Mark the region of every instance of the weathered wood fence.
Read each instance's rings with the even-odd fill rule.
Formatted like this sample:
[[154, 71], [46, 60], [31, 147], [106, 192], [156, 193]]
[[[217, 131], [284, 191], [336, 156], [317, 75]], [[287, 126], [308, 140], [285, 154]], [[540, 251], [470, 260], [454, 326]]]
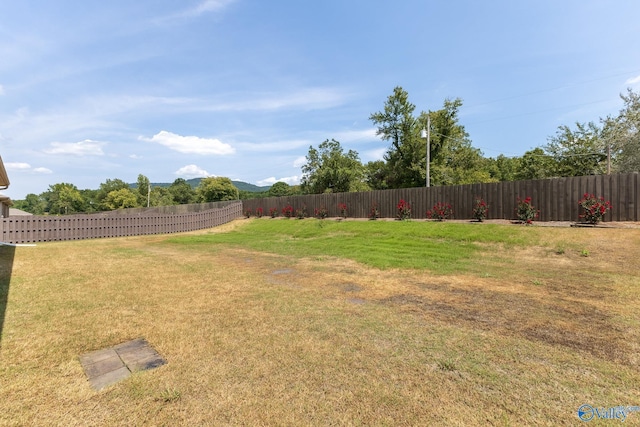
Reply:
[[586, 192], [609, 200], [614, 208], [605, 216], [605, 221], [640, 221], [640, 173], [623, 174], [590, 176], [523, 181], [385, 190], [356, 193], [343, 193], [267, 198], [230, 202], [132, 209], [91, 214], [60, 216], [17, 216], [0, 219], [0, 242], [15, 244], [54, 241], [186, 232], [218, 226], [242, 216], [244, 211], [262, 208], [266, 217], [272, 207], [281, 213], [284, 206], [291, 206], [295, 209], [306, 207], [309, 216], [313, 216], [316, 208], [326, 208], [331, 216], [340, 216], [338, 204], [343, 203], [347, 205], [349, 217], [367, 218], [372, 206], [376, 205], [382, 218], [392, 218], [396, 216], [396, 207], [401, 198], [411, 204], [413, 218], [426, 218], [426, 211], [440, 201], [453, 205], [455, 219], [470, 219], [476, 197], [481, 197], [489, 204], [488, 219], [513, 219], [518, 198], [532, 197], [532, 203], [540, 212], [538, 221], [579, 221], [578, 202]]
[[[226, 203], [221, 207], [211, 207], [206, 204], [179, 208], [177, 213], [162, 213], [155, 209], [140, 209], [124, 213], [109, 212], [96, 214], [91, 214], [60, 216], [17, 216], [0, 219], [0, 242], [15, 244], [54, 241], [117, 237], [184, 232], [214, 227], [232, 221], [242, 215], [242, 203], [237, 201], [232, 203]], [[202, 211], [206, 206], [211, 208]]]
[[507, 182], [385, 190], [357, 193], [342, 193], [243, 200], [243, 209], [254, 212], [259, 208], [263, 209], [264, 215], [268, 215], [270, 209], [275, 208], [281, 213], [283, 208], [288, 205], [296, 209], [306, 208], [311, 217], [316, 208], [326, 208], [331, 216], [339, 216], [338, 204], [343, 203], [347, 205], [349, 217], [367, 218], [372, 206], [376, 204], [382, 218], [392, 218], [396, 216], [396, 207], [401, 198], [411, 204], [413, 218], [425, 218], [427, 210], [439, 202], [450, 203], [453, 207], [455, 219], [471, 219], [475, 197], [481, 197], [489, 204], [488, 219], [514, 219], [518, 198], [532, 197], [532, 205], [540, 211], [538, 221], [578, 221], [580, 212], [578, 202], [586, 192], [601, 196], [612, 203], [613, 208], [605, 217], [605, 221], [640, 221], [640, 174], [636, 173], [589, 176]]

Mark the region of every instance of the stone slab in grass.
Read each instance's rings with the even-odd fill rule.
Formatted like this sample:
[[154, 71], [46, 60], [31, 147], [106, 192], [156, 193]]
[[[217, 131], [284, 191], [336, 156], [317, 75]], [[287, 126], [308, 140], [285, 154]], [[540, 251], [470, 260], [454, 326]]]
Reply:
[[148, 370], [164, 365], [166, 362], [148, 343], [145, 339], [141, 338], [117, 345], [113, 347], [92, 352], [80, 356], [80, 361], [91, 385], [96, 390], [100, 390], [126, 378], [133, 372]]

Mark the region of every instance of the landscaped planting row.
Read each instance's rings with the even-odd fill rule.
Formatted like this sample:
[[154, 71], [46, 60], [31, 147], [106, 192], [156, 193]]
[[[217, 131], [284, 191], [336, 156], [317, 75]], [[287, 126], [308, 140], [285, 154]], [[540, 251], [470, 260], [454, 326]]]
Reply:
[[[582, 213], [580, 215], [582, 222], [594, 225], [602, 221], [606, 213], [613, 208], [611, 203], [603, 198], [586, 192], [578, 203]], [[530, 224], [539, 217], [540, 211], [533, 206], [531, 197], [527, 196], [523, 199], [517, 198], [517, 206], [515, 210], [517, 221], [523, 224]], [[306, 205], [296, 209], [290, 205], [286, 205], [280, 212], [277, 208], [269, 208], [268, 215], [272, 218], [276, 218], [281, 214], [285, 219], [293, 218], [302, 219], [310, 217]], [[450, 203], [439, 202], [426, 212], [426, 218], [441, 221], [454, 218], [454, 209]], [[482, 197], [476, 197], [471, 217], [478, 222], [485, 221], [490, 207]], [[411, 220], [411, 205], [402, 198], [396, 205], [396, 220]], [[260, 218], [265, 215], [264, 209], [260, 207], [254, 210], [248, 209], [243, 213], [247, 219], [253, 216]], [[329, 213], [328, 209], [323, 206], [314, 210], [313, 216], [321, 220], [328, 217]], [[379, 206], [375, 202], [369, 210], [368, 218], [373, 221], [380, 217]], [[338, 203], [338, 209], [341, 218], [346, 219], [348, 215], [348, 206], [344, 203]]]

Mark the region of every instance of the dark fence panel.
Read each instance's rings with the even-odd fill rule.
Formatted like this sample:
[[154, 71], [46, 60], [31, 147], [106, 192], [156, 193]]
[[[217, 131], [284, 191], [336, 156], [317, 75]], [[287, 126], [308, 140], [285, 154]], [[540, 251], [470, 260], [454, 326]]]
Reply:
[[244, 200], [242, 209], [254, 212], [258, 208], [262, 208], [266, 216], [271, 208], [277, 208], [280, 215], [284, 207], [289, 205], [296, 209], [306, 208], [309, 216], [313, 216], [315, 209], [323, 207], [328, 210], [330, 216], [339, 217], [338, 204], [343, 202], [347, 205], [350, 217], [366, 218], [372, 206], [377, 203], [381, 218], [392, 218], [396, 216], [396, 206], [402, 198], [411, 204], [413, 218], [426, 218], [426, 211], [430, 209], [438, 202], [450, 203], [453, 207], [456, 219], [471, 219], [475, 197], [481, 197], [489, 204], [488, 219], [514, 219], [517, 200], [532, 197], [532, 203], [540, 212], [538, 220], [545, 221], [578, 221], [580, 212], [578, 202], [586, 192], [601, 196], [612, 203], [612, 211], [605, 216], [605, 221], [640, 221], [640, 174], [636, 173], [623, 174], [603, 175], [507, 182], [385, 190], [357, 193], [342, 193], [280, 197]]
[[149, 210], [115, 214], [110, 213], [85, 215], [53, 216], [19, 216], [0, 219], [0, 242], [15, 244], [51, 241], [74, 240], [97, 238], [133, 236], [153, 234], [165, 234], [191, 231], [214, 227], [230, 222], [242, 215], [242, 202], [235, 201], [224, 206], [212, 208], [205, 203], [206, 210], [202, 210], [202, 206], [190, 205], [191, 211], [183, 207], [184, 213], [163, 213], [153, 212]]

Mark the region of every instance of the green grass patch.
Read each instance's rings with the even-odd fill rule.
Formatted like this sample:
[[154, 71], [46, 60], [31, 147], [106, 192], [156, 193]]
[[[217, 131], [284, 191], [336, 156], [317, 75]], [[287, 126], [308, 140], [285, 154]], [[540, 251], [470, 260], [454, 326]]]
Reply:
[[539, 244], [540, 238], [539, 229], [487, 224], [480, 225], [459, 223], [366, 221], [275, 220], [263, 219], [250, 221], [227, 233], [220, 233], [174, 237], [167, 240], [170, 244], [189, 245], [211, 245], [212, 250], [222, 245], [241, 247], [283, 255], [301, 257], [330, 256], [349, 259], [380, 269], [397, 268], [426, 269], [443, 274], [454, 272], [467, 271], [471, 260], [482, 251], [490, 251], [506, 247], [521, 247]]

